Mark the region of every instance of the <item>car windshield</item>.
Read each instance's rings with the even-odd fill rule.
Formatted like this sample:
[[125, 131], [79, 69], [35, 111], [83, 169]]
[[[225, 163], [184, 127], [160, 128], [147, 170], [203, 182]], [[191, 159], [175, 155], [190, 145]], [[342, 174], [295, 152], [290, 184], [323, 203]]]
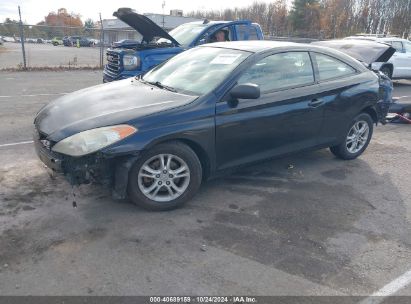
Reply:
[[[205, 24], [183, 24], [172, 30], [169, 33], [180, 45], [187, 46], [208, 26]], [[158, 43], [170, 43], [170, 41], [164, 38], [158, 39]]]
[[202, 95], [206, 94], [217, 87], [227, 76], [233, 70], [251, 54], [244, 51], [220, 48], [208, 47], [198, 47], [184, 52], [176, 56], [148, 72], [143, 78], [143, 81], [155, 84], [160, 87], [171, 89], [187, 94]]

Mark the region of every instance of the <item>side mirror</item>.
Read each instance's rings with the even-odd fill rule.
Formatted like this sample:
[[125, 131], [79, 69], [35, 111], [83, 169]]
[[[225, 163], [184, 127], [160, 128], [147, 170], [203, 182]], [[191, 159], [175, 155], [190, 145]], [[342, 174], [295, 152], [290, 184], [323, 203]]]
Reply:
[[231, 97], [237, 99], [258, 99], [260, 96], [260, 89], [258, 85], [251, 83], [246, 83], [244, 84], [240, 84], [235, 86], [230, 92]]

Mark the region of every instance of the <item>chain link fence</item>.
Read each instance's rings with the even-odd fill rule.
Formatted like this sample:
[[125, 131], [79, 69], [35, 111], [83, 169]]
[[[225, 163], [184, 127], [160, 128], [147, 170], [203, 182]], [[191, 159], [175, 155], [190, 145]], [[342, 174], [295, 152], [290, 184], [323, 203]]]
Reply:
[[113, 36], [109, 31], [105, 31], [100, 28], [91, 28], [68, 26], [24, 25], [17, 23], [0, 23], [0, 33], [2, 44], [0, 47], [0, 69], [27, 68], [38, 68], [42, 67], [53, 68], [102, 68], [105, 62], [105, 50], [111, 43], [110, 37]]
[[[52, 26], [44, 24], [30, 25], [15, 21], [11, 21], [6, 23], [0, 23], [0, 35], [1, 39], [0, 52], [0, 70], [5, 69], [24, 69], [39, 68], [56, 69], [60, 68], [69, 69], [87, 68], [94, 69], [102, 69], [106, 62], [106, 49], [114, 42], [125, 39], [135, 40], [140, 36], [135, 30], [130, 28], [106, 29], [100, 26], [96, 27], [61, 25]], [[289, 41], [306, 43], [323, 38], [323, 33], [306, 33], [299, 38], [289, 33], [284, 33], [276, 32], [276, 36], [268, 35], [264, 36], [266, 40]]]

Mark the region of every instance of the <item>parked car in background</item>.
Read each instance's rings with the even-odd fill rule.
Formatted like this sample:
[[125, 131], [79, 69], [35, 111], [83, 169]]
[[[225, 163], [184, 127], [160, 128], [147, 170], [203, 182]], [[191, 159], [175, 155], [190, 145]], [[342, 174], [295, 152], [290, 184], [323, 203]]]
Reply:
[[388, 62], [390, 64], [381, 64], [380, 69], [381, 71], [392, 79], [411, 78], [411, 42], [407, 40], [396, 37], [365, 36], [353, 36], [345, 38], [347, 40], [362, 40], [375, 41], [388, 44], [395, 48], [396, 52]]
[[54, 37], [51, 41], [54, 46], [63, 45], [63, 41], [61, 37]]
[[260, 40], [264, 39], [262, 31], [259, 25], [247, 20], [240, 20], [231, 22], [225, 21], [210, 21], [192, 22], [181, 25], [172, 30], [168, 33], [146, 16], [138, 14], [129, 8], [122, 8], [117, 10], [113, 15], [139, 32], [142, 36], [142, 41], [129, 40], [125, 40], [114, 43], [112, 47], [107, 50], [107, 63], [104, 69], [103, 82], [108, 82], [112, 81], [140, 75], [173, 56], [183, 51], [195, 46], [215, 41], [216, 39], [216, 33], [222, 30], [226, 41], [249, 40]]
[[227, 169], [248, 163], [297, 151], [330, 147], [332, 153], [344, 160], [355, 159], [365, 151], [372, 137], [373, 127], [381, 118], [380, 112], [381, 90], [379, 77], [358, 61], [339, 51], [314, 45], [267, 41], [240, 41], [208, 44], [196, 47], [181, 53], [154, 68], [138, 79], [127, 79], [93, 87], [66, 95], [42, 108], [35, 119], [35, 146], [38, 156], [48, 167], [64, 174], [73, 185], [95, 181], [112, 186], [116, 198], [124, 198], [127, 194], [134, 203], [152, 210], [167, 210], [181, 206], [197, 192], [202, 181]]
[[94, 42], [91, 40], [85, 37], [77, 36], [68, 36], [63, 38], [63, 45], [66, 46], [75, 46], [79, 45], [81, 47], [89, 47], [94, 45]]
[[100, 44], [100, 40], [93, 38], [88, 38], [89, 40], [92, 44], [92, 46], [98, 46]]
[[347, 39], [343, 39], [339, 40], [335, 40], [321, 41], [314, 42], [311, 44], [332, 48], [338, 50], [347, 54], [358, 60], [370, 69], [376, 71], [380, 71], [388, 76], [386, 71], [390, 71], [393, 69], [393, 65], [390, 61], [392, 57], [396, 51], [393, 47], [385, 43], [381, 43], [376, 41], [367, 40]]
[[15, 42], [15, 39], [12, 37], [4, 36], [0, 37], [2, 38], [3, 42]]

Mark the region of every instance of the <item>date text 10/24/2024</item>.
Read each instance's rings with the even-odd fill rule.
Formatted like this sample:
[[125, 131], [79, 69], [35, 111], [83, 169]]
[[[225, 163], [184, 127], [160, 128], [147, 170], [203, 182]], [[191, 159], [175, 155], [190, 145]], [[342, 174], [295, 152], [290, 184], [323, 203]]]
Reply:
[[150, 298], [150, 303], [234, 303], [257, 303], [257, 299], [255, 297], [243, 296], [180, 296], [182, 297], [176, 296], [154, 296]]

